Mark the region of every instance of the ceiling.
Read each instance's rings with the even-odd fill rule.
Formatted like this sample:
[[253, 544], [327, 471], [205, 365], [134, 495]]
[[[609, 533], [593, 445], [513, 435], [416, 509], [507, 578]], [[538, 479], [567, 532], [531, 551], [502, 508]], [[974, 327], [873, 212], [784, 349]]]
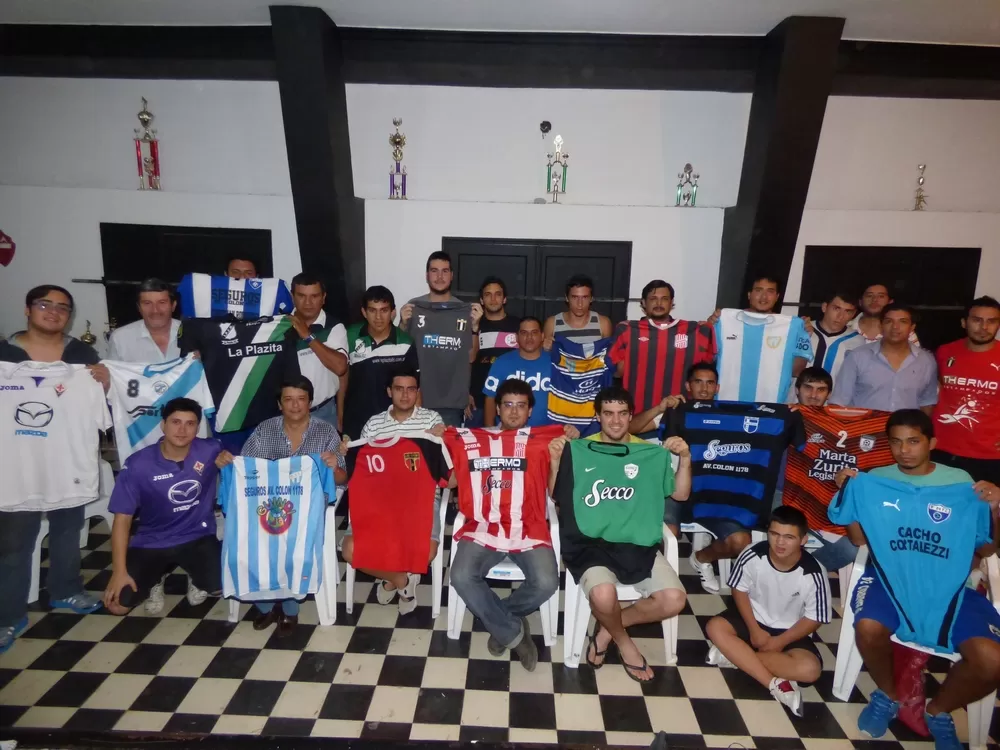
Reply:
[[458, 30], [584, 32], [703, 35], [763, 35], [790, 14], [846, 17], [845, 39], [1000, 46], [1000, 0], [311, 0], [48, 0], [0, 0], [0, 23], [107, 24], [146, 25], [253, 25], [269, 23], [268, 4], [314, 5], [322, 8], [341, 26]]

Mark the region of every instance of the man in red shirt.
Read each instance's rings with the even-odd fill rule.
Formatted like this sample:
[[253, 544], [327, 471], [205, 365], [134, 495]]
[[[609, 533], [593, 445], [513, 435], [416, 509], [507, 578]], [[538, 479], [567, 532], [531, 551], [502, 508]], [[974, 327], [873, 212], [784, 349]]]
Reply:
[[966, 333], [966, 338], [940, 346], [936, 353], [940, 387], [938, 401], [933, 412], [937, 445], [932, 457], [934, 461], [965, 470], [977, 481], [984, 480], [1000, 485], [1000, 367], [1000, 348], [995, 339], [1000, 326], [1000, 302], [988, 295], [976, 299], [968, 306], [962, 325]]

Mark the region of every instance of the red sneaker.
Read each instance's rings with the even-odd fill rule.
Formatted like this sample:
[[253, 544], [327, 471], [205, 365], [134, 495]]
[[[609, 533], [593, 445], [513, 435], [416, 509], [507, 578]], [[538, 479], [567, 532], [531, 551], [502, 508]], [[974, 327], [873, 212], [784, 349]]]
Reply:
[[897, 696], [900, 706], [897, 718], [909, 728], [922, 737], [931, 736], [925, 721], [925, 685], [923, 672], [930, 655], [894, 643], [894, 674]]

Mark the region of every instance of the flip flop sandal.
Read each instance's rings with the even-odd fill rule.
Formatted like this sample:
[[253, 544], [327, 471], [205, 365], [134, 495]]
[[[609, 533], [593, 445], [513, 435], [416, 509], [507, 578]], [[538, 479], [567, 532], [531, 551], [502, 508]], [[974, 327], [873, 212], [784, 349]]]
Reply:
[[590, 657], [590, 651], [593, 645], [595, 658], [601, 657], [605, 657], [607, 650], [602, 651], [597, 649], [596, 638], [601, 629], [601, 625], [597, 622], [593, 635], [588, 635], [588, 643], [585, 658], [587, 662], [593, 669], [597, 670], [604, 666], [604, 659], [599, 664], [592, 661]]
[[627, 664], [623, 659], [621, 663], [628, 676], [633, 680], [640, 683], [647, 683], [652, 680], [647, 680], [641, 679], [634, 674], [634, 672], [644, 672], [648, 667], [648, 662], [644, 656], [642, 666], [638, 666]]

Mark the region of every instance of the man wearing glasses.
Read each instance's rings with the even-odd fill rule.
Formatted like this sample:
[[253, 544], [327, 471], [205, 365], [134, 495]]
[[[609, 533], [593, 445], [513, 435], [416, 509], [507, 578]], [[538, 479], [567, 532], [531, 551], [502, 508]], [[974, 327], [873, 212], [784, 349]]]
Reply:
[[96, 365], [101, 358], [92, 347], [64, 333], [69, 324], [74, 307], [72, 295], [64, 288], [54, 285], [43, 285], [31, 289], [26, 296], [25, 314], [27, 321], [27, 329], [13, 334], [8, 341], [0, 342], [0, 361], [13, 362], [35, 361], [46, 362], [64, 362], [68, 364]]

